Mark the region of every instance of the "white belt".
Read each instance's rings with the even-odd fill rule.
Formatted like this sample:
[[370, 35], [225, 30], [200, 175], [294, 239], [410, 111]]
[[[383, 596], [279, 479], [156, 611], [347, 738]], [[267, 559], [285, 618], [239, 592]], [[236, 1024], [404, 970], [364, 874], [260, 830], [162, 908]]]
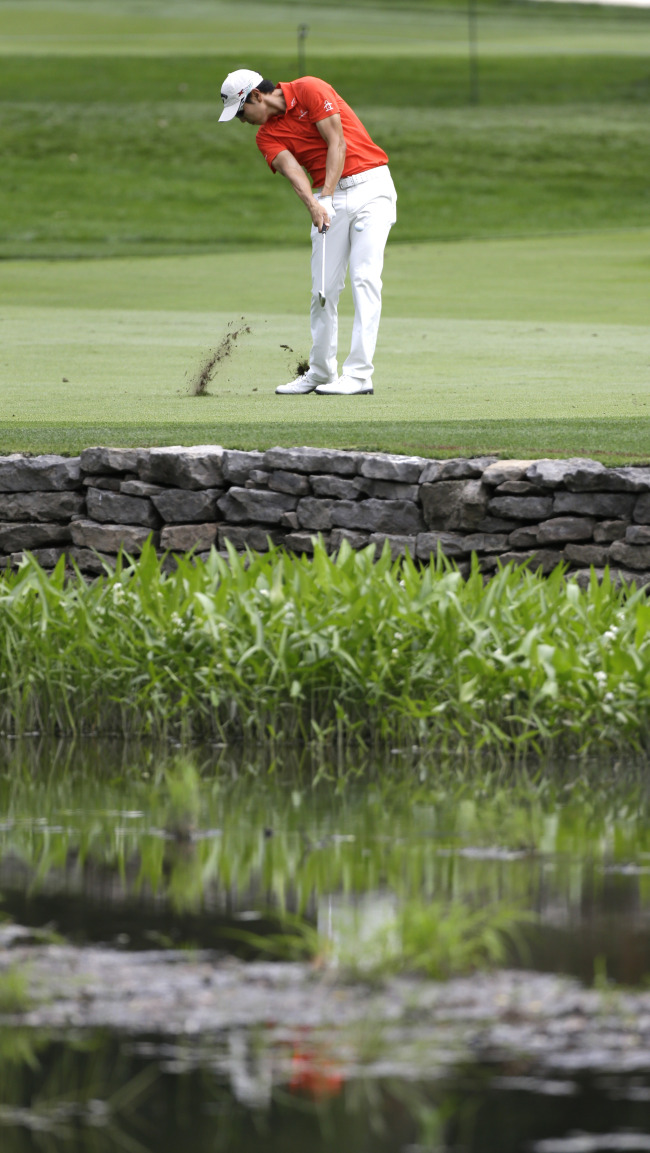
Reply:
[[344, 190], [372, 179], [381, 173], [387, 170], [387, 166], [385, 164], [360, 173], [341, 178], [336, 187], [341, 190]]

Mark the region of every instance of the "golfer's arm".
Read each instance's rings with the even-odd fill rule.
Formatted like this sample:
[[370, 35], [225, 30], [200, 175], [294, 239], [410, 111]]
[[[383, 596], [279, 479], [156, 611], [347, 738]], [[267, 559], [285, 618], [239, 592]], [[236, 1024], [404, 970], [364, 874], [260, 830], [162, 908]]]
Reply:
[[307, 175], [292, 153], [285, 149], [275, 157], [272, 162], [273, 168], [287, 178], [297, 194], [312, 214], [318, 203], [314, 197], [309, 179]]
[[332, 196], [343, 171], [346, 153], [346, 144], [343, 132], [340, 114], [336, 114], [316, 122], [316, 127], [327, 145], [326, 171], [325, 180], [322, 190], [323, 195]]

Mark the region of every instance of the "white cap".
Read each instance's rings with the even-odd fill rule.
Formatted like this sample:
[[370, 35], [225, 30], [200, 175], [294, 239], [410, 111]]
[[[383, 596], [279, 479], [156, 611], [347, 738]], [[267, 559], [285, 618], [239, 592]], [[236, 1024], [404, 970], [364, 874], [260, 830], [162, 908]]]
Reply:
[[243, 108], [247, 95], [264, 79], [259, 73], [248, 69], [240, 69], [228, 74], [221, 87], [221, 96], [224, 103], [224, 108], [219, 121], [230, 121]]

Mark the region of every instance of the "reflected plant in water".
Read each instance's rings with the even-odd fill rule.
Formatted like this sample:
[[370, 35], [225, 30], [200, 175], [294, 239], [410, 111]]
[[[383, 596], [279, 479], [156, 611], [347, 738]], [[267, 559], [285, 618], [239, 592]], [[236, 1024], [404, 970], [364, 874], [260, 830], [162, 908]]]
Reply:
[[25, 972], [14, 966], [10, 966], [0, 971], [0, 1014], [9, 1014], [23, 1012], [28, 1008], [31, 1000], [28, 989], [28, 981]]
[[[200, 946], [234, 951], [244, 956], [306, 958], [379, 968], [378, 958], [432, 972], [473, 964], [472, 948], [482, 963], [497, 963], [500, 950], [518, 924], [526, 940], [533, 929], [519, 918], [518, 909], [535, 909], [542, 925], [580, 925], [586, 909], [599, 907], [617, 885], [616, 906], [623, 912], [623, 885], [631, 916], [644, 918], [650, 905], [650, 824], [645, 766], [626, 772], [615, 764], [546, 766], [530, 771], [459, 767], [457, 758], [440, 759], [433, 751], [325, 761], [314, 753], [255, 758], [242, 749], [196, 750], [192, 757], [141, 744], [110, 753], [109, 745], [80, 745], [76, 756], [56, 745], [11, 741], [0, 752], [0, 880], [7, 913], [22, 924], [55, 922], [61, 935], [124, 943], [131, 948]], [[514, 914], [493, 924], [470, 921], [474, 909]], [[625, 876], [630, 862], [639, 875]]]
[[167, 803], [167, 816], [164, 829], [175, 839], [181, 841], [188, 841], [196, 831], [200, 817], [201, 805], [200, 778], [195, 765], [187, 756], [174, 759], [165, 773], [165, 791]]
[[401, 911], [399, 918], [402, 944], [399, 959], [399, 966], [440, 980], [486, 967], [493, 967], [503, 964], [506, 959], [522, 953], [523, 947], [521, 928], [533, 916], [502, 902], [478, 909], [472, 909], [459, 902], [453, 904], [438, 902], [427, 905], [411, 900]]

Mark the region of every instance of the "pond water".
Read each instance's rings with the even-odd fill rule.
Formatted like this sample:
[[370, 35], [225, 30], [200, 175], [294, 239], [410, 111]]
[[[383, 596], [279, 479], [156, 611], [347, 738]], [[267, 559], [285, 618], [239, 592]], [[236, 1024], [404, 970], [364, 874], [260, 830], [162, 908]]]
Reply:
[[[457, 940], [449, 932], [444, 954], [427, 955], [425, 974], [453, 976], [468, 964], [459, 910], [483, 914], [480, 933], [500, 938], [492, 962], [506, 968], [568, 975], [601, 989], [646, 984], [650, 970], [650, 801], [643, 765], [546, 765], [524, 772], [445, 763], [416, 749], [387, 751], [381, 758], [322, 759], [285, 751], [263, 757], [232, 749], [194, 749], [191, 756], [151, 746], [88, 741], [75, 745], [30, 741], [0, 743], [0, 908], [6, 921], [0, 987], [0, 1148], [10, 1151], [169, 1150], [190, 1141], [194, 1150], [367, 1150], [430, 1153], [434, 1150], [536, 1150], [540, 1153], [580, 1153], [595, 1149], [650, 1149], [650, 1072], [639, 1061], [633, 1076], [611, 1067], [541, 1075], [527, 1062], [468, 1060], [464, 1051], [436, 1063], [414, 1057], [411, 1036], [379, 1030], [343, 1060], [340, 1039], [307, 1019], [284, 1033], [232, 1022], [199, 1038], [134, 1025], [130, 1032], [74, 1018], [22, 1027], [4, 985], [14, 944], [64, 942], [83, 952], [99, 946], [126, 957], [139, 954], [154, 974], [158, 957], [214, 958], [221, 964], [307, 962], [378, 981], [378, 972], [396, 974], [410, 966], [404, 952], [405, 926], [437, 909], [437, 930], [458, 923]], [[371, 1046], [373, 1062], [358, 1057]]]

